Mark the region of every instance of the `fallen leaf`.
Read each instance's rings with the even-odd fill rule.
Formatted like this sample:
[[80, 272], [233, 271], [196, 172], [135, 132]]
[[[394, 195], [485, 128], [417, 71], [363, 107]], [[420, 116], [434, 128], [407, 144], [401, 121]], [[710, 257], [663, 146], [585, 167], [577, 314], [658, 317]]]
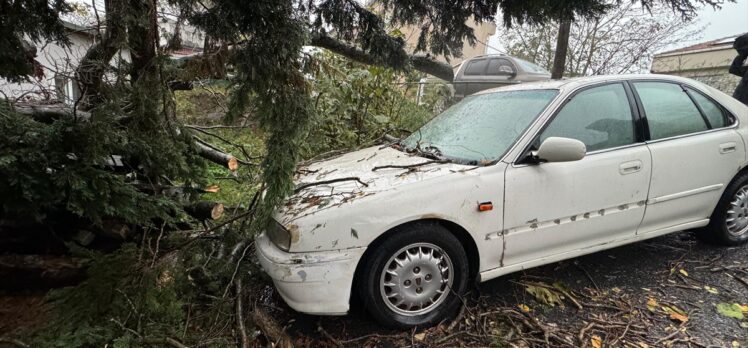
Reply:
[[705, 284], [704, 289], [707, 291], [713, 294], [719, 294], [719, 291], [715, 288], [711, 287]]
[[647, 303], [647, 308], [652, 312], [654, 312], [658, 306], [658, 301], [657, 303], [656, 299], [649, 297]]
[[739, 348], [740, 346], [739, 342], [737, 341], [732, 341], [732, 347]]
[[685, 276], [688, 277], [689, 275], [687, 271], [683, 269], [679, 269], [679, 273], [680, 273]]
[[743, 313], [748, 313], [748, 305], [735, 304], [740, 308]]
[[742, 310], [741, 306], [737, 304], [721, 303], [716, 305], [717, 311], [721, 314], [727, 317], [735, 318], [741, 320], [745, 317]]
[[684, 311], [673, 305], [664, 305], [666, 306], [662, 306], [663, 311], [664, 311], [667, 313], [675, 313], [683, 315], [687, 314]]
[[530, 311], [530, 309], [527, 305], [523, 304], [518, 304], [518, 308], [522, 311], [526, 313], [529, 313]]
[[526, 291], [535, 297], [539, 302], [552, 306], [558, 305], [563, 308], [564, 306], [562, 299], [564, 297], [555, 290], [551, 290], [547, 287], [539, 285], [525, 284], [524, 283]]
[[748, 329], [748, 322], [742, 322], [739, 324], [741, 328], [743, 328]]
[[593, 348], [601, 348], [602, 346], [602, 340], [600, 336], [594, 335], [593, 335], [590, 340], [591, 344]]
[[683, 323], [687, 322], [689, 320], [687, 316], [683, 314], [673, 312], [673, 313], [670, 314], [669, 318], [680, 322]]
[[424, 331], [423, 333], [419, 333], [414, 335], [414, 339], [417, 341], [423, 341], [425, 338], [426, 334]]

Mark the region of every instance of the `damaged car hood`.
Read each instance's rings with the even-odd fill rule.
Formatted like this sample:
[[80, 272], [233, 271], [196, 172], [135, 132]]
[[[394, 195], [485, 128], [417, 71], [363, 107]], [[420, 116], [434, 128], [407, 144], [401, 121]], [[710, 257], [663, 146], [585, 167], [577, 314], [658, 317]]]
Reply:
[[342, 206], [375, 195], [393, 193], [405, 185], [462, 172], [476, 168], [472, 166], [435, 160], [399, 151], [389, 146], [376, 146], [344, 154], [337, 157], [300, 166], [295, 179], [295, 191], [276, 214], [276, 219], [285, 226], [300, 218], [320, 211]]

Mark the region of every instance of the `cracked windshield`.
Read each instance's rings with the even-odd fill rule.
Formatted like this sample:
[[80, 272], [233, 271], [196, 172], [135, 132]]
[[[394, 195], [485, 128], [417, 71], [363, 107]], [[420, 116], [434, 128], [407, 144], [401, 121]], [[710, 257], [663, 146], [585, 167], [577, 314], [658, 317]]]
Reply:
[[556, 95], [557, 90], [527, 90], [499, 92], [472, 96], [451, 107], [405, 139], [402, 143], [407, 149], [415, 149], [442, 158], [455, 159], [468, 162], [493, 161], [502, 156], [529, 125], [545, 108]]

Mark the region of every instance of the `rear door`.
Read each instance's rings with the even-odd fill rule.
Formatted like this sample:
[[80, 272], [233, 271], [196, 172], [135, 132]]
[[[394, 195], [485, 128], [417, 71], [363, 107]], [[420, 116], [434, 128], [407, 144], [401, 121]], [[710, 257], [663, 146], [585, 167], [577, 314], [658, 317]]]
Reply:
[[646, 120], [650, 139], [647, 144], [652, 156], [652, 176], [645, 216], [639, 229], [639, 234], [668, 230], [677, 230], [705, 225], [722, 193], [737, 171], [745, 156], [744, 144], [735, 129], [735, 118], [722, 107], [706, 95], [690, 87], [676, 83], [656, 81], [635, 81], [631, 83], [636, 94], [640, 112]]

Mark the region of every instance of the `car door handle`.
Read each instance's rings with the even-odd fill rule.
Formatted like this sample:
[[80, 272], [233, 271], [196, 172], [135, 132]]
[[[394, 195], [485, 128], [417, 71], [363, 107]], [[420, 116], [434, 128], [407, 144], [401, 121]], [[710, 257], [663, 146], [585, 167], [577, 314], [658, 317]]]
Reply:
[[623, 162], [625, 163], [620, 164], [619, 169], [620, 174], [623, 175], [634, 173], [640, 171], [642, 168], [642, 162], [638, 160], [634, 160], [636, 161]]
[[733, 152], [736, 150], [736, 143], [734, 142], [727, 142], [729, 143], [724, 143], [719, 145], [719, 148], [720, 154], [725, 154]]

